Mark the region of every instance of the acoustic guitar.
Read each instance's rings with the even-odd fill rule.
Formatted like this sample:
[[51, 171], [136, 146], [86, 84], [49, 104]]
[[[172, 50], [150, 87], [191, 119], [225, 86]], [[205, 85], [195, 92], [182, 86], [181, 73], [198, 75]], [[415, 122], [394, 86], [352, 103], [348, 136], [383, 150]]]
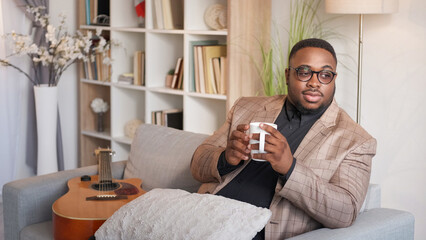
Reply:
[[53, 213], [53, 219], [54, 239], [61, 240], [86, 240], [93, 236], [97, 229], [117, 210], [122, 206], [146, 192], [140, 188], [142, 181], [136, 178], [121, 180], [112, 179], [111, 168], [111, 158], [114, 153], [109, 149], [96, 149], [95, 154], [98, 160], [98, 175], [77, 177], [69, 180], [68, 185], [69, 191], [53, 203], [52, 207]]

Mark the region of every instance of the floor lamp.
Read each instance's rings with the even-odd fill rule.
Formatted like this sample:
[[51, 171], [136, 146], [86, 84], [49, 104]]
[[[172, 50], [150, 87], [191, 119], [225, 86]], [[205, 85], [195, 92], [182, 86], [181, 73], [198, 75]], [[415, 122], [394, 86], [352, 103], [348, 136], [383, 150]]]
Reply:
[[326, 0], [325, 2], [326, 12], [336, 14], [359, 14], [359, 25], [358, 60], [357, 91], [357, 109], [356, 120], [359, 125], [361, 121], [361, 102], [362, 80], [362, 65], [363, 43], [363, 20], [364, 14], [387, 14], [396, 12], [398, 8], [398, 0]]

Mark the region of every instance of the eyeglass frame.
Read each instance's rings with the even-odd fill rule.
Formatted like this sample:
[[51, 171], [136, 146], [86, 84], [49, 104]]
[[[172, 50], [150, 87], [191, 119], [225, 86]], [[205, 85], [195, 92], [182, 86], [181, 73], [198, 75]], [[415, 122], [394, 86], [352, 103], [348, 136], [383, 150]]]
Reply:
[[[303, 82], [307, 82], [311, 80], [314, 74], [315, 73], [319, 82], [324, 85], [327, 85], [331, 83], [334, 79], [337, 74], [337, 73], [330, 70], [313, 71], [313, 70], [309, 68], [311, 72], [311, 76], [306, 80], [300, 80], [299, 76], [298, 76], [300, 68], [305, 67], [307, 66], [300, 66], [296, 68], [289, 66], [288, 69], [292, 69], [296, 71], [296, 76], [299, 81]], [[331, 73], [333, 75], [331, 81], [327, 83], [322, 82], [320, 79], [318, 73], [325, 71]]]

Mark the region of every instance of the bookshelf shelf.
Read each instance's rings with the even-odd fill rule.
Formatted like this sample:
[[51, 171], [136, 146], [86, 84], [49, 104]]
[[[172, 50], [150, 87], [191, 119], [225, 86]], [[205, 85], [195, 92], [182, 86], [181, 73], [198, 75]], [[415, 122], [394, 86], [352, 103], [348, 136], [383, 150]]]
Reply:
[[190, 96], [200, 98], [213, 99], [222, 100], [226, 101], [227, 100], [227, 96], [226, 95], [214, 94], [207, 94], [192, 92], [188, 92], [187, 95]]
[[[152, 112], [173, 109], [183, 109], [183, 129], [188, 131], [211, 134], [222, 125], [226, 118], [226, 103], [228, 98], [224, 95], [199, 93], [193, 89], [193, 74], [190, 67], [194, 56], [191, 47], [191, 42], [197, 41], [216, 40], [218, 44], [227, 44], [228, 30], [212, 30], [204, 23], [203, 16], [204, 11], [211, 5], [219, 3], [227, 6], [227, 0], [183, 0], [183, 29], [160, 29], [154, 28], [154, 0], [145, 0], [146, 8], [145, 27], [139, 27], [133, 0], [109, 1], [110, 7], [110, 26], [87, 25], [85, 17], [85, 0], [79, 0], [79, 25], [81, 30], [93, 31], [100, 29], [108, 34], [113, 42], [118, 42], [119, 46], [111, 45], [112, 69], [110, 82], [85, 79], [80, 79], [80, 160], [79, 165], [84, 166], [97, 164], [92, 154], [96, 147], [110, 147], [117, 153], [112, 161], [127, 160], [132, 140], [125, 135], [124, 128], [128, 122], [136, 119], [148, 124], [152, 124]], [[119, 83], [118, 79], [121, 74], [128, 73], [133, 73], [133, 56], [136, 51], [143, 51], [145, 55], [144, 67], [145, 73], [144, 86]], [[95, 97], [100, 97], [109, 103], [110, 108], [106, 115], [105, 126], [107, 130], [101, 133], [97, 132], [95, 127], [96, 117], [89, 107], [91, 102]], [[175, 67], [178, 58], [183, 58], [183, 67], [182, 90], [167, 88], [165, 82], [166, 74]], [[84, 69], [80, 67], [80, 77]]]
[[228, 32], [223, 30], [214, 31], [208, 30], [188, 30], [184, 33], [198, 35], [212, 35], [227, 36], [228, 34]]
[[103, 31], [110, 31], [111, 29], [111, 27], [107, 26], [90, 25], [89, 25], [80, 25], [80, 29], [85, 30], [94, 30], [101, 29]]
[[99, 132], [92, 130], [82, 130], [81, 133], [83, 135], [106, 140], [111, 140], [111, 138], [110, 129], [105, 129], [105, 131], [103, 132]]
[[112, 86], [119, 88], [135, 90], [142, 91], [146, 91], [147, 89], [147, 87], [143, 86], [134, 85], [118, 83], [112, 83]]
[[95, 80], [85, 79], [81, 79], [81, 82], [84, 83], [99, 85], [107, 86], [111, 86], [111, 82], [107, 82]]
[[162, 93], [178, 95], [184, 95], [185, 93], [184, 91], [180, 90], [173, 89], [164, 87], [154, 87], [147, 89], [152, 92]]
[[123, 144], [131, 145], [132, 141], [132, 139], [128, 137], [124, 136], [120, 136], [122, 137], [114, 137], [113, 140]]

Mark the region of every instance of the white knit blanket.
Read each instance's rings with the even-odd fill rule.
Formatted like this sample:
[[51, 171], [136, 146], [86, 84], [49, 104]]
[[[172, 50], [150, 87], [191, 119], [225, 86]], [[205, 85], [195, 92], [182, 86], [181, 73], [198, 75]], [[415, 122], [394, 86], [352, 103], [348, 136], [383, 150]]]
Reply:
[[98, 230], [95, 234], [96, 240], [135, 240], [139, 239], [166, 240], [173, 239], [180, 240], [195, 239], [193, 240], [204, 239], [220, 240], [233, 239], [252, 239], [258, 231], [262, 230], [271, 216], [271, 212], [269, 209], [261, 208], [242, 202], [215, 195], [190, 193], [182, 190], [174, 189], [154, 189], [127, 204], [122, 207], [109, 218]]

